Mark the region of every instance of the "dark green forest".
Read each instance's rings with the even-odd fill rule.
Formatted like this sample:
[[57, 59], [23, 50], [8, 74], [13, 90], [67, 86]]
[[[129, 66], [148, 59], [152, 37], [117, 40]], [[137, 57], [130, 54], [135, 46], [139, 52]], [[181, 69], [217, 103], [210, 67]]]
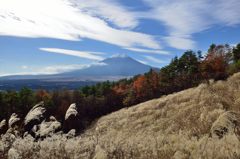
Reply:
[[209, 48], [207, 53], [203, 55], [201, 51], [196, 52], [189, 50], [183, 53], [181, 57], [174, 57], [169, 64], [158, 71], [154, 70], [151, 70], [143, 75], [138, 75], [130, 79], [125, 79], [115, 82], [104, 82], [91, 86], [87, 86], [80, 88], [77, 90], [53, 90], [55, 91], [40, 90], [34, 91], [27, 88], [23, 88], [19, 91], [14, 91], [12, 90], [0, 92], [0, 120], [9, 118], [13, 112], [17, 113], [22, 119], [32, 107], [32, 106], [43, 100], [48, 111], [48, 115], [54, 115], [59, 121], [63, 121], [65, 113], [71, 103], [76, 103], [80, 118], [80, 121], [83, 129], [88, 126], [99, 117], [117, 110], [137, 104], [151, 99], [158, 98], [162, 96], [196, 86], [203, 82], [207, 82], [211, 79], [218, 80], [223, 80], [240, 70], [240, 44], [232, 48], [228, 44], [222, 45], [218, 45], [212, 44]]

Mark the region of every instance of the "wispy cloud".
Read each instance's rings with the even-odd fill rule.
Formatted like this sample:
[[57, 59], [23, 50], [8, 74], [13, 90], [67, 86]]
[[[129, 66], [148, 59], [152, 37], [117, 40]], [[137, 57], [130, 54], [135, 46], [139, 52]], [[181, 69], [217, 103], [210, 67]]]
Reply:
[[2, 72], [1, 71], [0, 76], [4, 76], [21, 75], [44, 75], [55, 74], [65, 72], [71, 71], [79, 69], [82, 69], [90, 66], [86, 65], [72, 64], [74, 65], [59, 65], [47, 66], [40, 68], [36, 68], [29, 66], [26, 68], [23, 69], [26, 70], [21, 72], [15, 73], [6, 73]]
[[148, 65], [148, 62], [143, 60], [136, 60], [139, 62], [143, 64]]
[[22, 69], [28, 69], [28, 66], [26, 65], [21, 66]]
[[47, 66], [42, 69], [37, 70], [35, 71], [39, 74], [55, 74], [59, 73], [72, 71], [77, 70], [84, 69], [94, 65], [101, 66], [106, 65], [105, 63], [99, 62], [95, 62], [97, 63], [87, 64], [79, 64], [65, 65], [61, 65]]
[[125, 49], [136, 52], [145, 53], [157, 54], [164, 55], [168, 55], [171, 54], [167, 51], [159, 50], [146, 49], [134, 48], [125, 48]]
[[[87, 38], [105, 42], [123, 47], [136, 47], [141, 46], [155, 49], [159, 49], [160, 45], [153, 36], [142, 33], [132, 31], [123, 28], [134, 28], [138, 23], [137, 19], [134, 16], [118, 3], [111, 0], [104, 1], [92, 0], [94, 1], [76, 0], [41, 0], [37, 1], [29, 0], [6, 0], [8, 1], [0, 0], [0, 35], [4, 35], [25, 37], [38, 38], [36, 37], [53, 38], [68, 40], [79, 40], [83, 38]], [[114, 28], [109, 22], [111, 22], [122, 29]]]
[[75, 56], [87, 59], [101, 61], [99, 60], [103, 60], [104, 58], [98, 55], [102, 55], [104, 53], [94, 52], [86, 52], [82, 51], [70, 50], [55, 48], [40, 48], [40, 50], [47, 52], [62, 54], [73, 56]]
[[222, 26], [234, 26], [240, 24], [240, 18], [239, 14], [240, 0], [230, 0], [226, 2], [225, 0], [214, 0], [216, 1], [208, 0], [192, 0], [194, 1], [186, 0], [171, 0], [167, 1], [159, 0], [144, 0], [145, 4], [149, 5], [152, 8], [151, 11], [140, 14], [140, 18], [152, 18], [160, 22], [165, 25], [169, 35], [168, 37], [164, 38], [168, 45], [180, 49], [191, 49], [195, 47], [195, 43], [192, 38], [193, 34], [198, 33], [205, 30], [217, 25]]
[[71, 0], [71, 1], [75, 6], [76, 7], [86, 12], [91, 15], [100, 17], [100, 18], [112, 23], [116, 26], [121, 28], [125, 28], [130, 29], [136, 27], [138, 24], [139, 23], [137, 17], [136, 19], [135, 14], [127, 9], [115, 0], [87, 0], [89, 1], [83, 0]]
[[151, 62], [158, 63], [159, 64], [166, 63], [166, 61], [164, 61], [152, 56], [144, 56], [146, 60], [147, 60]]
[[117, 0], [40, 0], [36, 1], [32, 0], [0, 0], [0, 35], [27, 37], [36, 38], [40, 37], [49, 38], [54, 38], [68, 40], [80, 40], [86, 38], [101, 41], [134, 51], [139, 52], [162, 54], [167, 54], [167, 52], [162, 50], [164, 46], [156, 40], [155, 36], [139, 32], [136, 32], [135, 28], [140, 26], [143, 18], [154, 19], [164, 26], [167, 31], [167, 35], [155, 35], [161, 38], [161, 42], [164, 41], [167, 46], [179, 49], [191, 49], [195, 48], [197, 44], [194, 40], [194, 34], [198, 33], [216, 26], [234, 26], [240, 24], [240, 18], [239, 14], [240, 0], [214, 0], [192, 0], [143, 0], [150, 9], [142, 11], [131, 10], [128, 6], [123, 5]]
[[193, 49], [196, 44], [197, 43], [190, 38], [183, 37], [173, 36], [167, 36], [169, 37], [164, 37], [164, 38], [168, 44], [170, 46], [174, 48], [185, 50], [186, 49]]
[[44, 68], [40, 70], [36, 70], [37, 74], [54, 74], [58, 73], [67, 72], [79, 69], [82, 69], [88, 67], [87, 65], [82, 65], [75, 64], [71, 65], [62, 65], [50, 66], [44, 67]]
[[26, 71], [16, 73], [12, 73], [12, 74], [0, 72], [0, 76], [20, 75], [45, 75], [56, 74], [66, 72], [87, 68], [94, 65], [103, 66], [101, 65], [106, 65], [105, 63], [97, 62], [98, 63], [86, 64], [81, 64], [63, 65], [57, 65], [47, 66], [40, 68], [36, 68], [29, 66], [23, 70], [25, 70]]

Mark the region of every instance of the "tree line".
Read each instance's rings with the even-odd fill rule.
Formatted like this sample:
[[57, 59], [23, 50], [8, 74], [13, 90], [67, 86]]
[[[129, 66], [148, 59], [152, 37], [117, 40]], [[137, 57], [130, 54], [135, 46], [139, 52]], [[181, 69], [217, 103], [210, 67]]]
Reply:
[[201, 51], [195, 52], [191, 50], [184, 52], [181, 57], [174, 57], [169, 64], [158, 71], [152, 69], [143, 75], [138, 75], [129, 79], [125, 79], [115, 82], [108, 81], [99, 83], [95, 85], [82, 87], [78, 90], [66, 90], [68, 89], [50, 91], [44, 90], [40, 90], [34, 91], [27, 88], [23, 88], [19, 91], [14, 91], [12, 90], [0, 92], [0, 120], [8, 118], [13, 112], [18, 114], [20, 117], [24, 117], [32, 107], [32, 106], [41, 101], [44, 101], [49, 116], [52, 115], [56, 117], [59, 121], [63, 121], [65, 113], [71, 103], [76, 103], [79, 114], [81, 124], [83, 129], [88, 126], [99, 117], [125, 107], [128, 107], [151, 99], [158, 98], [162, 96], [196, 86], [202, 82], [206, 82], [210, 79], [219, 80], [223, 80], [240, 70], [240, 43], [234, 47], [232, 47], [227, 44], [223, 45], [218, 45], [212, 44], [204, 56]]

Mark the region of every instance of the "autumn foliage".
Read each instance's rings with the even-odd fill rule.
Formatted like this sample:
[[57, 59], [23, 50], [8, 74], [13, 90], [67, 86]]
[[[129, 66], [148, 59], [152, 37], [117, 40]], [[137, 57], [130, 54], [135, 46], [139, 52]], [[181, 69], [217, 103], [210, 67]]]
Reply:
[[83, 87], [78, 90], [59, 90], [51, 91], [43, 90], [33, 91], [24, 87], [21, 91], [6, 91], [0, 92], [0, 120], [6, 118], [11, 115], [12, 112], [16, 112], [20, 117], [26, 115], [26, 114], [36, 102], [44, 101], [49, 113], [48, 115], [54, 115], [60, 121], [64, 120], [64, 115], [68, 107], [72, 103], [76, 103], [80, 118], [81, 125], [83, 125], [83, 129], [101, 116], [126, 107], [155, 98], [192, 87], [196, 86], [211, 79], [217, 80], [221, 79], [225, 79], [230, 75], [240, 70], [240, 44], [233, 48], [228, 45], [216, 45], [212, 44], [204, 57], [200, 51], [196, 52], [189, 50], [183, 53], [181, 57], [177, 57], [173, 58], [170, 64], [158, 70], [151, 70], [143, 75], [138, 75], [129, 79], [125, 79], [115, 82], [110, 82], [108, 81], [96, 84], [97, 85]]

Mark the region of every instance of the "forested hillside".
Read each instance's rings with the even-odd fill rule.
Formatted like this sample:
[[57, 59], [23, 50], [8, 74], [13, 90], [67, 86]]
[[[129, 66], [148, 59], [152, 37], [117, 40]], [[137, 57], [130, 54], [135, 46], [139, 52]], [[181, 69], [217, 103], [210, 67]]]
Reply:
[[[240, 44], [233, 48], [228, 45], [211, 45], [206, 55], [202, 56], [201, 52], [186, 51], [181, 57], [174, 58], [171, 63], [157, 72], [152, 70], [145, 74], [136, 76], [130, 79], [126, 79], [116, 82], [105, 82], [92, 86], [84, 87], [74, 91], [64, 90], [49, 91], [43, 90], [33, 91], [25, 87], [20, 91], [8, 91], [0, 92], [0, 132], [1, 136], [0, 145], [0, 158], [43, 158], [58, 158], [62, 159], [83, 158], [105, 159], [110, 158], [161, 158], [184, 158], [239, 158], [239, 152], [240, 144], [238, 139], [240, 134], [240, 114], [239, 109], [240, 73], [233, 74], [240, 70]], [[227, 79], [232, 74], [233, 76]]]
[[202, 82], [206, 82], [210, 79], [219, 80], [223, 80], [234, 73], [240, 71], [240, 44], [232, 48], [228, 45], [218, 45], [212, 44], [206, 54], [202, 55], [201, 51], [195, 52], [190, 50], [185, 52], [181, 57], [175, 57], [170, 64], [162, 68], [158, 71], [151, 70], [145, 74], [136, 76], [130, 79], [124, 79], [117, 82], [103, 82], [93, 86], [87, 86], [74, 91], [64, 90], [47, 91], [43, 90], [33, 91], [27, 88], [23, 88], [20, 92], [12, 91], [6, 91], [0, 92], [0, 120], [9, 118], [13, 112], [17, 113], [20, 118], [23, 118], [32, 107], [32, 106], [41, 101], [44, 101], [49, 116], [52, 115], [56, 117], [58, 121], [63, 121], [65, 113], [71, 103], [76, 103], [79, 114], [79, 124], [82, 125], [81, 130], [83, 130], [90, 125], [93, 121], [101, 116], [123, 108], [168, 94], [196, 86]]
[[[84, 131], [78, 137], [73, 129], [66, 133], [59, 131], [61, 124], [53, 116], [48, 119], [44, 118], [45, 109], [42, 102], [32, 108], [24, 120], [25, 129], [34, 121], [41, 124], [33, 126], [32, 132], [35, 136], [26, 133], [22, 136], [19, 132], [18, 121], [21, 119], [14, 113], [8, 123], [10, 127], [5, 134], [1, 136], [0, 145], [0, 158], [23, 159], [27, 158], [36, 159], [49, 159], [53, 158], [64, 159], [84, 158], [95, 159], [121, 159], [125, 158], [142, 159], [150, 158], [153, 159], [167, 159], [172, 158], [177, 159], [200, 158], [205, 159], [240, 158], [240, 144], [239, 140], [240, 136], [240, 74], [236, 73], [225, 81], [216, 81], [210, 80], [209, 83], [201, 84], [197, 87], [188, 89], [183, 91], [165, 96], [136, 105], [130, 108], [125, 108], [118, 111], [102, 117]], [[74, 121], [79, 114], [76, 109], [76, 105], [72, 104], [67, 110], [62, 127], [69, 126], [68, 120]], [[5, 124], [1, 121], [0, 128]]]

